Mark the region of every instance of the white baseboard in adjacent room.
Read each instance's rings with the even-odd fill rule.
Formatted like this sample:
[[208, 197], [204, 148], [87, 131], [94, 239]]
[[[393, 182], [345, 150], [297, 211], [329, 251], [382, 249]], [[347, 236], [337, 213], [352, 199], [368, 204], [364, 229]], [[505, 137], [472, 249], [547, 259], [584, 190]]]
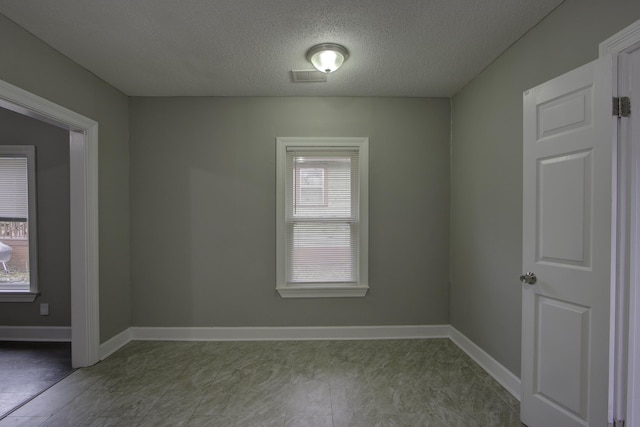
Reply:
[[521, 390], [519, 378], [492, 357], [455, 328], [449, 325], [450, 331], [449, 338], [499, 383], [510, 393], [517, 399], [520, 400]]
[[16, 341], [49, 342], [71, 342], [71, 326], [0, 326], [0, 341]]

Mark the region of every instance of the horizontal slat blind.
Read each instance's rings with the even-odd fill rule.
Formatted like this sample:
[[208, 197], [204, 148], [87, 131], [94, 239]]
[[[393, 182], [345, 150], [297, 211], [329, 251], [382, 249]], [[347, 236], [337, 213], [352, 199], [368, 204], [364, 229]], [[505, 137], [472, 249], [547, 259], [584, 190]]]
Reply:
[[287, 283], [345, 283], [358, 282], [359, 204], [359, 190], [358, 186], [359, 154], [357, 150], [311, 150], [291, 147], [287, 149], [286, 164], [286, 200], [285, 221], [286, 225]]
[[28, 188], [27, 157], [0, 157], [0, 220], [11, 221], [26, 221], [28, 218]]

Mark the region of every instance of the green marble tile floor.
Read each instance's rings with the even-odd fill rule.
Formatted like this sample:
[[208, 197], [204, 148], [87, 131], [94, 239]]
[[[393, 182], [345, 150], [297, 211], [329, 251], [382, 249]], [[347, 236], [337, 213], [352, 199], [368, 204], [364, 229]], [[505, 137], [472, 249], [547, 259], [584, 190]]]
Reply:
[[519, 402], [447, 338], [421, 340], [234, 342], [167, 342], [133, 341], [96, 366], [78, 370], [45, 392], [0, 421], [0, 426], [86, 426], [95, 427], [118, 426], [242, 426], [314, 427], [435, 426], [519, 426]]

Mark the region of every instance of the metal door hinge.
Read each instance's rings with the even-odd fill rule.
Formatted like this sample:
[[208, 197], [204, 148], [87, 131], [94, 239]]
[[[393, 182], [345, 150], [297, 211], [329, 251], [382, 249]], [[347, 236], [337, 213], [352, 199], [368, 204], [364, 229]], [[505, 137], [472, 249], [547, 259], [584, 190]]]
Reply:
[[613, 115], [619, 117], [629, 117], [631, 112], [631, 106], [629, 97], [613, 97]]

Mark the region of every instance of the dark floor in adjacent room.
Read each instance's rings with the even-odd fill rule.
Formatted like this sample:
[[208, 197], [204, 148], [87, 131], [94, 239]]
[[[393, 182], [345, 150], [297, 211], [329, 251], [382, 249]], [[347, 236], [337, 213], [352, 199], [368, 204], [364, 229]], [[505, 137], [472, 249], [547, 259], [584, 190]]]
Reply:
[[73, 372], [71, 365], [71, 344], [67, 342], [0, 342], [0, 419], [25, 402], [36, 396]]

